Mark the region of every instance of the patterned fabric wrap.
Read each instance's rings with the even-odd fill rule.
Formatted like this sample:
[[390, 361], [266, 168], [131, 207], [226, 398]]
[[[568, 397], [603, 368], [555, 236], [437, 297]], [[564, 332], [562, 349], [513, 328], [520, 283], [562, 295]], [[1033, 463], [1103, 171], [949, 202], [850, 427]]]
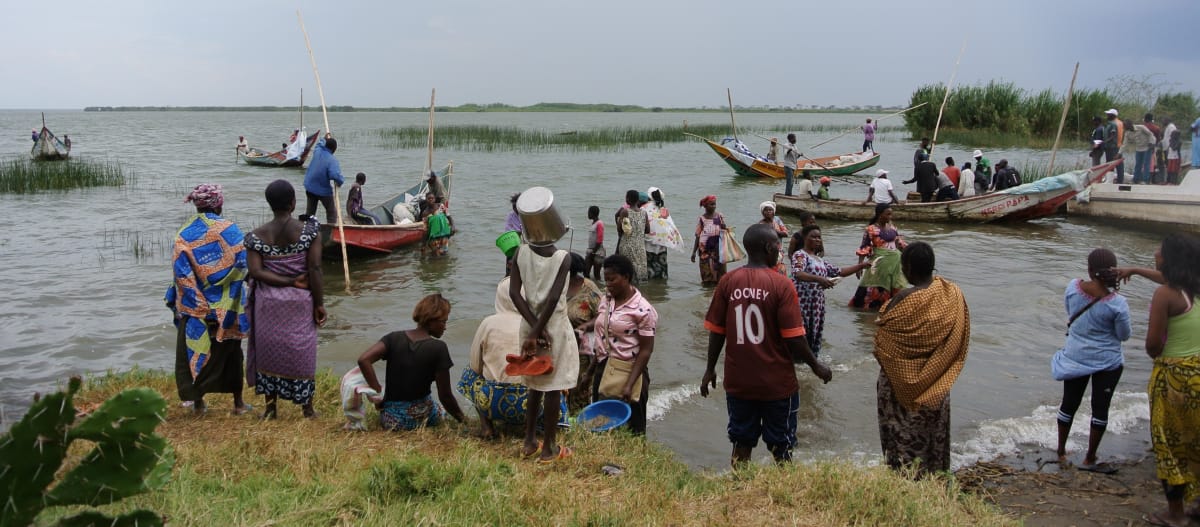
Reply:
[[184, 203], [191, 202], [199, 209], [215, 209], [223, 206], [223, 189], [221, 185], [217, 184], [201, 184], [196, 186], [192, 192], [185, 198]]
[[210, 352], [210, 329], [215, 327], [215, 339], [220, 342], [230, 339], [243, 339], [250, 326], [245, 311], [245, 296], [244, 281], [248, 273], [242, 233], [237, 225], [213, 213], [197, 213], [178, 231], [173, 250], [173, 285], [166, 290], [165, 303], [173, 312], [175, 324], [184, 324], [188, 359], [193, 378], [199, 374]]
[[877, 383], [877, 412], [881, 445], [885, 460], [889, 467], [897, 469], [917, 464], [918, 473], [925, 474], [950, 470], [950, 422], [951, 410], [949, 397], [944, 398], [939, 404], [931, 407], [907, 408], [900, 403], [886, 374], [881, 370]]
[[[256, 378], [255, 373], [292, 379], [313, 379], [315, 374], [317, 347], [317, 327], [313, 319], [313, 300], [310, 290], [293, 287], [277, 287], [256, 280], [252, 285], [250, 304], [252, 328], [248, 342], [246, 372], [248, 382]], [[299, 252], [287, 256], [263, 259], [263, 267], [267, 270], [286, 277], [296, 277], [306, 272], [306, 252]]]
[[293, 379], [268, 375], [260, 372], [255, 375], [253, 382], [256, 394], [275, 396], [283, 400], [291, 401], [299, 405], [306, 405], [311, 404], [315, 389], [315, 379]]
[[412, 431], [424, 426], [437, 426], [446, 420], [446, 412], [440, 403], [432, 399], [432, 393], [422, 398], [411, 401], [385, 401], [380, 412], [381, 426], [388, 431]]
[[969, 345], [970, 335], [969, 310], [961, 290], [954, 284], [940, 277], [935, 277], [930, 285], [923, 289], [913, 291], [899, 302], [892, 301], [883, 307], [876, 322], [878, 327], [875, 337], [875, 355], [895, 392], [896, 399], [907, 409], [939, 407], [947, 397], [964, 364]]
[[1185, 486], [1184, 499], [1189, 502], [1200, 495], [1198, 476], [1200, 472], [1200, 355], [1182, 358], [1170, 358], [1160, 357], [1155, 360], [1148, 386], [1150, 409], [1152, 447], [1156, 457], [1157, 477], [1172, 486]]
[[653, 250], [652, 246], [675, 250], [681, 253], [686, 253], [686, 245], [681, 234], [666, 208], [656, 207], [653, 202], [645, 204], [642, 209], [648, 214], [650, 232], [646, 238], [647, 252], [661, 252]]
[[792, 274], [806, 331], [805, 335], [815, 356], [819, 353], [826, 309], [826, 298], [824, 289], [819, 283], [799, 280], [800, 272], [826, 278], [832, 278], [841, 275], [841, 269], [827, 262], [820, 257], [808, 254], [805, 250], [799, 250], [792, 255]]

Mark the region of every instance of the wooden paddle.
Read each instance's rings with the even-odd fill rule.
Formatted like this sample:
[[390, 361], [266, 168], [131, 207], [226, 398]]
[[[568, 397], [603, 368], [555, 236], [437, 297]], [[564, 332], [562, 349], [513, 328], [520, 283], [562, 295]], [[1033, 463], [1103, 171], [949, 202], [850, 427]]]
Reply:
[[1048, 175], [1055, 175], [1054, 170], [1055, 161], [1061, 135], [1072, 99], [1073, 91], [1073, 87], [1075, 83], [1079, 67], [1078, 61], [1075, 66], [1071, 82], [1068, 89], [1059, 126], [1056, 135], [1049, 164]]
[[[344, 273], [345, 291], [349, 293], [351, 284], [348, 263], [347, 249], [345, 239], [343, 217], [340, 204], [338, 186], [334, 185], [334, 200]], [[315, 77], [321, 102], [326, 134], [331, 134], [327, 113], [327, 109], [319, 73], [308, 35], [304, 25], [301, 13], [297, 10], [298, 20], [303, 34]]]
[[734, 110], [731, 97], [731, 90], [727, 87], [727, 97], [729, 105], [729, 109], [730, 113], [732, 130], [734, 139], [738, 141], [736, 123], [734, 117]]
[[[863, 182], [831, 175], [824, 176], [829, 177], [833, 180], [859, 184], [870, 184]], [[830, 169], [819, 162], [801, 153], [799, 153], [797, 149], [798, 154], [805, 159], [815, 164], [822, 169], [827, 171]], [[770, 141], [770, 138], [752, 132], [752, 134], [762, 139]], [[798, 174], [802, 175], [803, 171], [799, 171]]]

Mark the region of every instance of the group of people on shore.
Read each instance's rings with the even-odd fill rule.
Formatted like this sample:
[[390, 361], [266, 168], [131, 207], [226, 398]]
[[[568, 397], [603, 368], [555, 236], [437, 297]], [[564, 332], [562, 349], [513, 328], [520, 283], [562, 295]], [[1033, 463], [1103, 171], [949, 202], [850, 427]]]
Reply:
[[[1169, 117], [1164, 119], [1162, 126], [1155, 122], [1153, 113], [1145, 113], [1141, 123], [1135, 124], [1131, 119], [1120, 119], [1118, 109], [1110, 109], [1105, 111], [1105, 118], [1093, 116], [1090, 155], [1093, 166], [1100, 164], [1102, 158], [1107, 162], [1122, 158], [1133, 158], [1132, 184], [1167, 184], [1176, 185], [1181, 182], [1182, 144], [1182, 132]], [[1192, 148], [1192, 167], [1200, 167], [1200, 141], [1195, 140], [1200, 134], [1200, 118], [1190, 126], [1193, 135]], [[1116, 170], [1115, 182], [1119, 184], [1125, 183], [1125, 168], [1123, 162]]]

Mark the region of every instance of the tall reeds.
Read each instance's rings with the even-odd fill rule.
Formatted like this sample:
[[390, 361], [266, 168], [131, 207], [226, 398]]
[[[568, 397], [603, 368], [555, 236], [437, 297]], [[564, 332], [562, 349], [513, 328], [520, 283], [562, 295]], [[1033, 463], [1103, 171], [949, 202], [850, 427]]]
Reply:
[[[648, 127], [606, 127], [577, 130], [542, 130], [521, 128], [512, 126], [468, 125], [438, 126], [436, 138], [437, 147], [471, 151], [608, 151], [634, 147], [646, 148], [693, 140], [683, 133], [688, 133], [704, 137], [719, 138], [731, 135], [728, 124], [703, 124], [699, 125]], [[412, 126], [382, 129], [372, 132], [386, 148], [425, 148], [428, 131], [426, 127]], [[760, 135], [776, 135], [782, 137], [787, 131], [800, 132], [838, 132], [845, 129], [846, 125], [806, 124], [789, 124], [757, 127], [762, 130]], [[882, 127], [879, 132], [900, 131], [901, 126]]]
[[20, 194], [50, 191], [64, 191], [73, 189], [97, 186], [123, 186], [127, 181], [125, 170], [119, 162], [107, 160], [103, 161], [92, 161], [80, 159], [61, 161], [34, 161], [22, 159], [0, 161], [0, 193], [11, 193]]
[[[942, 119], [939, 140], [946, 141], [956, 130], [973, 139], [965, 143], [992, 146], [1004, 146], [989, 140], [994, 139], [1003, 140], [1006, 135], [1024, 136], [1029, 140], [1048, 138], [1051, 143], [1057, 130], [1064, 102], [1064, 94], [1048, 89], [1035, 93], [1029, 93], [1010, 82], [991, 81], [985, 85], [963, 85], [953, 89]], [[1104, 110], [1118, 105], [1106, 90], [1079, 89], [1074, 92], [1070, 111], [1063, 132], [1064, 141], [1087, 141], [1092, 129], [1091, 116], [1102, 114]], [[923, 136], [931, 133], [936, 124], [938, 106], [945, 89], [942, 84], [920, 86], [910, 97], [910, 106], [924, 102], [930, 102], [926, 106], [904, 115], [906, 128], [914, 136]]]

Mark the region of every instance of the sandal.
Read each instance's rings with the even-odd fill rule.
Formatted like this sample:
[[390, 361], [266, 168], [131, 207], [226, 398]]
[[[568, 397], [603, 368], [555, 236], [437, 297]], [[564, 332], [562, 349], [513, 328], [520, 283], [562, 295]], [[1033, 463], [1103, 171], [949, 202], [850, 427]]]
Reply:
[[539, 465], [550, 465], [557, 461], [567, 459], [573, 455], [573, 450], [565, 445], [558, 445], [559, 449], [557, 454], [550, 458], [540, 458], [535, 462]]
[[536, 447], [532, 452], [528, 453], [524, 453], [524, 447], [522, 444], [522, 449], [520, 453], [520, 459], [530, 459], [536, 456], [542, 450], [543, 446], [543, 442], [539, 440], [537, 443]]
[[246, 414], [250, 412], [254, 409], [253, 405], [244, 403], [241, 407], [236, 407], [231, 411], [231, 415], [238, 416]]
[[1105, 463], [1098, 463], [1094, 464], [1082, 464], [1075, 466], [1079, 470], [1098, 473], [1107, 475], [1116, 473], [1119, 469], [1118, 467]]
[[1163, 518], [1160, 512], [1154, 512], [1156, 513], [1145, 514], [1142, 516], [1142, 520], [1152, 525], [1164, 527], [1186, 527], [1187, 523], [1179, 524], [1170, 521]]

